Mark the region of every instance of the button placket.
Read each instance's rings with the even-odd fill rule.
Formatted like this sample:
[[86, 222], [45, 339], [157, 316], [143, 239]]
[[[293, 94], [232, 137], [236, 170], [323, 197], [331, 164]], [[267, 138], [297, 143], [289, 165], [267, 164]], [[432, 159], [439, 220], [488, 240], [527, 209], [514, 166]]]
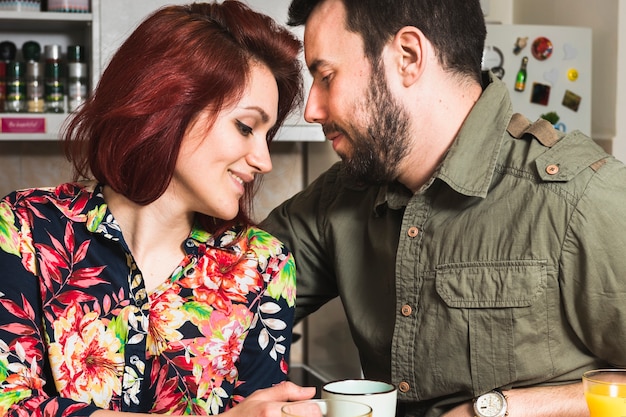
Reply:
[[419, 289], [423, 280], [419, 263], [422, 241], [425, 237], [423, 227], [427, 223], [432, 203], [427, 193], [416, 193], [409, 201], [404, 211], [396, 256], [396, 318], [392, 348], [392, 378], [398, 386], [399, 398], [405, 401], [417, 400], [419, 388], [413, 385], [416, 371], [415, 350], [415, 332], [419, 325], [417, 314], [418, 309]]

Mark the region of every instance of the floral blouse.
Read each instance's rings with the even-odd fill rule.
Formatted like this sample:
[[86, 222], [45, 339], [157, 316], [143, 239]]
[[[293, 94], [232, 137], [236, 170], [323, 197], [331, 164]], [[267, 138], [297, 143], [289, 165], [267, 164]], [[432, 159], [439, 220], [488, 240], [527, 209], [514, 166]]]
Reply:
[[295, 297], [295, 265], [291, 255], [276, 238], [259, 229], [232, 230], [217, 237], [196, 227], [183, 244], [186, 256], [168, 280], [150, 293], [146, 292], [142, 276], [102, 195], [100, 186], [93, 183], [69, 183], [53, 189], [31, 189], [14, 192], [0, 201], [0, 414], [14, 416], [86, 416], [99, 409], [133, 412], [183, 414], [217, 414], [229, 408], [257, 389], [270, 386], [286, 379]]

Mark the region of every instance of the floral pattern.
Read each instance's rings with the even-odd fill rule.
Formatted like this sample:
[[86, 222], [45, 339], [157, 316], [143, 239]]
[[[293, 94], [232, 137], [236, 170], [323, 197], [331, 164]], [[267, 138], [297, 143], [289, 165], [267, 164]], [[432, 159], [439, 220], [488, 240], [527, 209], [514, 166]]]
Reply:
[[100, 186], [94, 183], [68, 183], [55, 188], [21, 190], [8, 195], [0, 203], [0, 414], [12, 416], [86, 416], [99, 409], [133, 412], [211, 415], [228, 409], [256, 390], [286, 380], [295, 298], [295, 266], [292, 256], [276, 238], [257, 228], [235, 228], [217, 236], [196, 227], [183, 244], [186, 255], [169, 279], [150, 293], [146, 291], [141, 274], [116, 222], [103, 199]]

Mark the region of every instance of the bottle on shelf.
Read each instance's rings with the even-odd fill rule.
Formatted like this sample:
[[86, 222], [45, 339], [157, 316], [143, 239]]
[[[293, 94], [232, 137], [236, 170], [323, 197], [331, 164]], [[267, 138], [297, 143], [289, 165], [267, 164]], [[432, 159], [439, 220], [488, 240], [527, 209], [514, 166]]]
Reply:
[[85, 59], [84, 47], [81, 45], [70, 45], [68, 48], [67, 58], [68, 80], [67, 86], [68, 94], [68, 111], [70, 112], [74, 111], [86, 100], [88, 93], [88, 79], [87, 75], [88, 69]]
[[521, 65], [519, 71], [517, 72], [516, 79], [514, 87], [514, 90], [521, 92], [525, 90], [526, 83], [527, 77], [527, 69], [528, 57], [524, 56], [522, 59]]
[[46, 8], [43, 10], [61, 12], [86, 13], [90, 12], [90, 0], [47, 0]]
[[22, 53], [26, 62], [26, 91], [27, 111], [34, 113], [41, 113], [45, 111], [44, 100], [43, 66], [40, 61], [41, 49], [40, 44], [35, 41], [26, 41], [22, 47]]
[[17, 50], [16, 46], [13, 42], [9, 41], [2, 41], [0, 44], [0, 112], [3, 112], [5, 108], [5, 103], [7, 91], [6, 78], [6, 73], [8, 64], [15, 59]]
[[27, 109], [26, 96], [25, 67], [25, 63], [15, 60], [9, 62], [7, 69], [7, 73], [6, 80], [7, 90], [5, 102], [5, 111], [10, 113], [21, 112], [25, 112]]
[[65, 96], [63, 78], [63, 68], [61, 58], [61, 46], [56, 44], [51, 45], [45, 45], [44, 49], [45, 53], [44, 89], [45, 111], [51, 113], [61, 113], [65, 112], [64, 105]]
[[0, 112], [4, 110], [6, 94], [6, 64], [5, 62], [0, 60]]
[[41, 10], [40, 5], [40, 0], [0, 0], [0, 11], [22, 11], [37, 12]]

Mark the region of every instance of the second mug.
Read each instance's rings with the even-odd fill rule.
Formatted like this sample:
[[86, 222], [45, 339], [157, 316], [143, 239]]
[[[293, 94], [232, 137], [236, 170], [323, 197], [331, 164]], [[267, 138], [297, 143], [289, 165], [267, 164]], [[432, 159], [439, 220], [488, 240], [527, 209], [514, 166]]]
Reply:
[[325, 399], [336, 399], [353, 401], [368, 404], [372, 409], [372, 417], [395, 417], [397, 398], [397, 388], [392, 384], [380, 381], [363, 379], [347, 379], [327, 383], [322, 388], [321, 397]]

